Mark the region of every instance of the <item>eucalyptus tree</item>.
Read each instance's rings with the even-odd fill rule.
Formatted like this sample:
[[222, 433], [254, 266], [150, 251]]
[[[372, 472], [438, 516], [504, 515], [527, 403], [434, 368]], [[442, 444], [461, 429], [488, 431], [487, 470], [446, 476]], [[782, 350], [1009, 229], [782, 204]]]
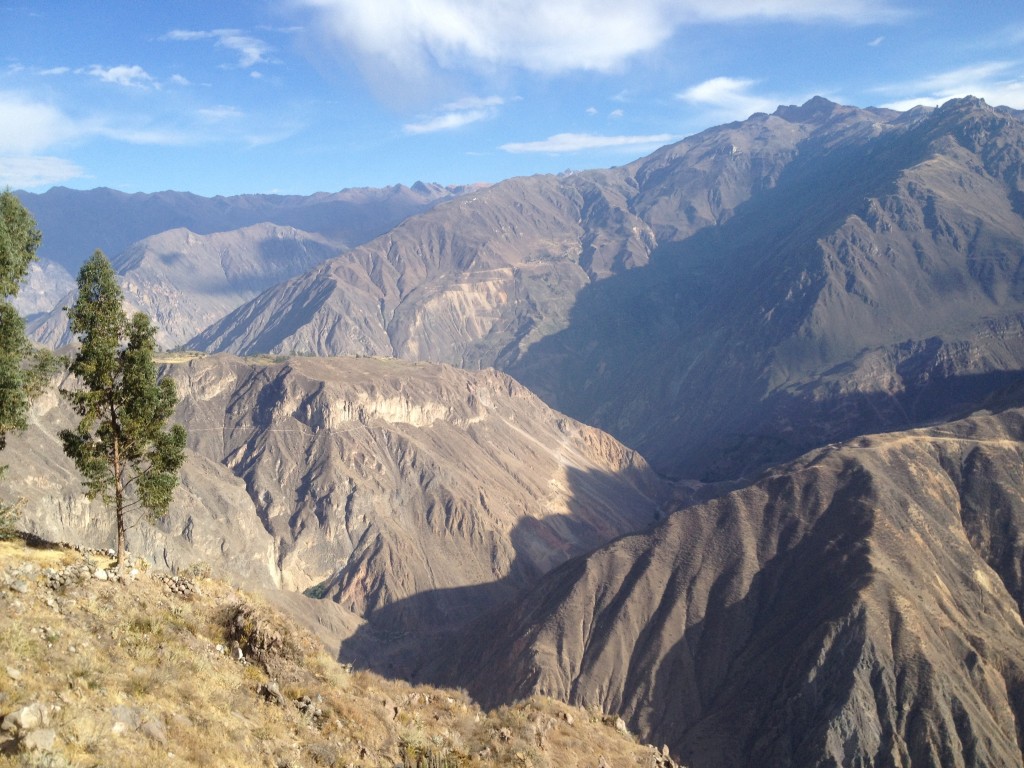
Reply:
[[26, 362], [33, 352], [25, 333], [25, 323], [11, 302], [17, 293], [39, 246], [41, 236], [32, 216], [9, 189], [0, 193], [0, 449], [5, 447], [8, 432], [25, 428], [29, 401], [30, 374]]
[[182, 425], [167, 425], [178, 398], [173, 380], [158, 377], [154, 360], [156, 330], [146, 314], [139, 312], [128, 318], [123, 308], [123, 296], [111, 264], [98, 250], [82, 267], [78, 277], [78, 297], [68, 312], [71, 330], [82, 342], [69, 368], [79, 385], [63, 392], [81, 419], [77, 427], [59, 433], [65, 450], [82, 474], [89, 498], [100, 497], [114, 509], [117, 534], [117, 564], [124, 564], [127, 530], [145, 516], [157, 520], [167, 512], [184, 458], [186, 434]]

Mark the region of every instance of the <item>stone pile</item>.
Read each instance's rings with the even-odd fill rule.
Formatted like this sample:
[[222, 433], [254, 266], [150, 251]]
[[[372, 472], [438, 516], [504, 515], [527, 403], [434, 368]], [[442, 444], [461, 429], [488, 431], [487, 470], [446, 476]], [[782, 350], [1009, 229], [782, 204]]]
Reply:
[[200, 589], [192, 580], [180, 575], [163, 574], [158, 577], [160, 582], [164, 585], [164, 591], [169, 594], [173, 594], [185, 598], [190, 598], [201, 595]]
[[45, 586], [53, 591], [62, 591], [72, 586], [83, 583], [94, 577], [94, 569], [86, 563], [71, 564], [61, 569], [49, 568], [42, 569], [41, 574]]

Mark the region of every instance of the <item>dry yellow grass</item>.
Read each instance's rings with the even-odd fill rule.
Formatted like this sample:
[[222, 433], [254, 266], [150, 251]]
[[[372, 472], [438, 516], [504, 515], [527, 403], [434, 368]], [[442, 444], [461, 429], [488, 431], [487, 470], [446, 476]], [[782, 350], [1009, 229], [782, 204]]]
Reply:
[[[90, 766], [424, 766], [428, 768], [466, 765], [565, 768], [607, 766], [651, 766], [663, 764], [652, 748], [638, 744], [599, 715], [538, 698], [487, 713], [480, 710], [465, 693], [389, 681], [367, 672], [346, 670], [327, 656], [315, 639], [254, 598], [210, 578], [197, 582], [201, 594], [185, 598], [168, 590], [159, 574], [141, 573], [130, 583], [73, 578], [55, 588], [53, 573], [75, 571], [84, 557], [71, 549], [27, 547], [16, 541], [0, 543], [0, 717], [33, 703], [57, 706], [51, 726], [57, 735], [53, 765]], [[21, 766], [25, 758], [10, 739], [0, 755], [0, 766]]]

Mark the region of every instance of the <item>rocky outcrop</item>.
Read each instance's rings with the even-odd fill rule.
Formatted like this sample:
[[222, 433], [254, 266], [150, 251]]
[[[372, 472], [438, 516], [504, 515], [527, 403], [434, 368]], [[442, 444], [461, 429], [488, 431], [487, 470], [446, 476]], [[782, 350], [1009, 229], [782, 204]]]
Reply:
[[1020, 554], [1024, 545], [1024, 411], [1013, 409], [922, 430], [866, 437], [815, 452], [766, 474], [748, 487], [676, 512], [652, 533], [626, 537], [550, 573], [500, 621], [491, 620], [474, 641], [487, 649], [473, 666], [461, 655], [459, 669], [476, 671], [461, 680], [489, 704], [535, 691], [620, 714], [644, 739], [668, 743], [674, 755], [693, 768], [774, 765], [1022, 765], [1020, 738], [1024, 716], [1024, 629], [1021, 619]]

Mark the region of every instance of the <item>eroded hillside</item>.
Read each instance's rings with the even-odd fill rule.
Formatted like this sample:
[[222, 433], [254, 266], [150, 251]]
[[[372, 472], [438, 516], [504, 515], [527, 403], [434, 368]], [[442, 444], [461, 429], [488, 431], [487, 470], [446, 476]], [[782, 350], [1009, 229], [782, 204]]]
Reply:
[[[504, 374], [382, 359], [331, 359], [247, 360], [219, 355], [167, 366], [182, 398], [176, 415], [189, 431], [189, 454], [170, 514], [156, 527], [142, 521], [129, 533], [129, 547], [137, 554], [177, 568], [202, 559], [248, 583], [307, 593], [344, 612], [336, 642], [362, 620], [370, 619], [391, 631], [448, 627], [521, 590], [551, 568], [623, 534], [654, 524], [669, 490], [640, 457], [605, 434], [556, 413]], [[29, 530], [52, 540], [106, 544], [112, 520], [98, 501], [90, 505], [54, 434], [72, 416], [53, 390], [34, 407], [31, 431], [10, 440], [11, 493], [26, 498], [23, 520]]]
[[550, 573], [500, 623], [493, 620], [466, 647], [484, 648], [474, 674], [459, 680], [487, 702], [537, 692], [620, 713], [645, 738], [666, 741], [681, 760], [697, 768], [776, 765], [1022, 765], [1020, 736], [1024, 713], [1024, 634], [1020, 561], [1024, 539], [1024, 410], [1010, 409], [922, 430], [865, 437], [818, 451], [769, 472], [748, 487], [674, 513], [655, 531], [622, 539]]

